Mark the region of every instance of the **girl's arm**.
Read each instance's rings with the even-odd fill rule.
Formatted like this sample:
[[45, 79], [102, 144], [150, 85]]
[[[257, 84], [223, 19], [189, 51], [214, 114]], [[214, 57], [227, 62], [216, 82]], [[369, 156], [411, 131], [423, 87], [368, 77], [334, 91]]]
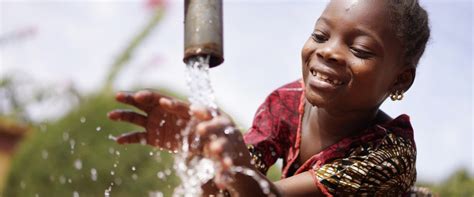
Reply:
[[[302, 173], [273, 183], [266, 178], [251, 162], [251, 158], [248, 150], [243, 140], [241, 132], [235, 129], [232, 121], [229, 116], [222, 114], [216, 117], [207, 119], [201, 119], [201, 123], [196, 126], [196, 131], [201, 137], [201, 142], [205, 143], [203, 152], [206, 157], [210, 158], [219, 163], [221, 167], [218, 172], [214, 180], [215, 185], [219, 188], [225, 189], [231, 193], [235, 193], [241, 196], [272, 196], [271, 193], [275, 196], [323, 196], [319, 189], [315, 184], [311, 172]], [[211, 183], [204, 187], [205, 194], [210, 194], [216, 191], [215, 187], [211, 187]], [[237, 171], [241, 171], [250, 170], [254, 173], [253, 177]], [[194, 110], [193, 114], [207, 113], [205, 111]]]

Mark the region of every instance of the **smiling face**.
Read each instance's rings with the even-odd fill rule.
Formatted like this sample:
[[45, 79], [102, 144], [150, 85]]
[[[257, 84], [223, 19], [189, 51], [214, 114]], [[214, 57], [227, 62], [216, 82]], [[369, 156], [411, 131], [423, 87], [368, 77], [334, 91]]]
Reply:
[[366, 0], [362, 1], [352, 0], [333, 0], [328, 5], [323, 13], [316, 23], [313, 33], [303, 47], [302, 54], [303, 79], [305, 84], [305, 96], [312, 105], [330, 110], [341, 112], [352, 111], [369, 110], [378, 108], [391, 92], [395, 90], [407, 90], [413, 80], [414, 73], [406, 72], [407, 68], [402, 65], [402, 43], [400, 43], [390, 25], [390, 18], [384, 1], [376, 0]]

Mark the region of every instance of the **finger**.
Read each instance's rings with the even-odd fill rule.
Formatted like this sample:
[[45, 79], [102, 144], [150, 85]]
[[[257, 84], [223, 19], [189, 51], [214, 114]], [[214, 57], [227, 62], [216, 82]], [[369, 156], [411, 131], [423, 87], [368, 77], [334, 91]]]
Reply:
[[128, 110], [115, 110], [108, 113], [108, 117], [112, 120], [119, 121], [123, 121], [131, 123], [139, 126], [146, 127], [147, 119], [147, 117], [139, 113]]
[[140, 90], [133, 95], [134, 99], [140, 104], [144, 106], [154, 106], [158, 104], [159, 104], [159, 100], [162, 98], [168, 98], [170, 97], [148, 90]]
[[227, 187], [227, 185], [231, 183], [233, 180], [233, 174], [230, 170], [233, 165], [232, 159], [229, 157], [223, 157], [225, 158], [220, 161], [220, 166], [215, 177], [214, 182], [218, 188], [222, 189]]
[[211, 120], [199, 123], [196, 127], [196, 130], [197, 134], [203, 136], [203, 137], [211, 135], [217, 135], [228, 134], [233, 133], [235, 129], [233, 124], [231, 120], [227, 118], [222, 116], [219, 116]]
[[204, 107], [198, 106], [190, 106], [190, 112], [192, 116], [197, 118], [198, 119], [202, 121], [210, 120], [213, 117], [211, 112], [210, 109]]
[[189, 109], [190, 111], [189, 104], [182, 101], [180, 101], [176, 99], [172, 99], [164, 97], [163, 97], [159, 99], [160, 106], [161, 106], [167, 111], [171, 113], [175, 114], [182, 118], [188, 119], [190, 118]]
[[136, 143], [147, 144], [147, 139], [146, 141], [147, 136], [146, 132], [133, 132], [131, 133], [127, 133], [120, 136], [116, 139], [116, 142], [119, 144], [131, 144]]
[[222, 190], [227, 189], [232, 189], [227, 187], [232, 181], [233, 183], [232, 173], [228, 171], [224, 170], [219, 170], [216, 175], [214, 179], [214, 183], [217, 187], [218, 188]]
[[145, 110], [145, 106], [144, 106], [137, 102], [133, 96], [133, 93], [129, 92], [118, 92], [115, 97], [117, 101], [122, 103], [131, 105], [138, 108], [142, 110]]
[[224, 145], [226, 144], [227, 140], [226, 138], [222, 137], [220, 137], [215, 140], [211, 141], [209, 145], [209, 153], [211, 157], [216, 159], [219, 161], [221, 161], [223, 159]]

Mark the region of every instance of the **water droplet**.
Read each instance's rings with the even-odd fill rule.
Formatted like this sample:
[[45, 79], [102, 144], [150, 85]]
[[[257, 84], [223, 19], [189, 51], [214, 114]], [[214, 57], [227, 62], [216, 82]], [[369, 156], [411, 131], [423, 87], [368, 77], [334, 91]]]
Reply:
[[81, 170], [82, 168], [82, 161], [79, 159], [77, 159], [76, 161], [75, 159], [74, 166], [77, 170]]
[[114, 171], [110, 171], [111, 176], [112, 175], [115, 175], [115, 172]]
[[159, 126], [162, 127], [165, 123], [166, 121], [165, 120], [161, 120]]
[[116, 179], [115, 177], [113, 184], [114, 182], [117, 186], [121, 185], [122, 181], [122, 179], [118, 177]]
[[164, 197], [163, 193], [159, 191], [155, 191], [157, 192], [149, 192], [149, 196], [152, 197]]
[[36, 192], [35, 197], [39, 197], [39, 193], [38, 195]]
[[164, 179], [165, 175], [164, 173], [160, 171], [160, 172], [157, 173], [157, 177], [161, 179]]
[[228, 135], [234, 133], [235, 129], [236, 128], [231, 127], [227, 127], [224, 131], [225, 134]]
[[115, 150], [115, 149], [111, 147], [110, 146], [108, 150], [110, 154], [114, 154]]
[[131, 170], [132, 168], [132, 171], [134, 171], [136, 170], [135, 166], [132, 166]]
[[109, 140], [117, 141], [115, 140], [118, 139], [111, 134], [109, 134], [108, 137]]
[[110, 197], [110, 193], [112, 189], [112, 186], [110, 186], [105, 190], [104, 195], [106, 197]]
[[149, 154], [151, 156], [153, 156], [154, 153], [150, 151]]
[[74, 139], [72, 139], [68, 142], [70, 143], [70, 148], [73, 149], [75, 148], [75, 145], [76, 143]]
[[64, 132], [62, 138], [63, 136], [63, 140], [66, 141], [69, 139], [69, 133], [68, 132]]
[[61, 175], [59, 178], [59, 182], [62, 184], [65, 184], [66, 182], [66, 178], [65, 177]]
[[79, 193], [76, 191], [73, 192], [73, 197], [80, 197]]
[[171, 170], [170, 169], [166, 169], [165, 172], [165, 174], [169, 176], [171, 174]]
[[25, 189], [26, 187], [26, 183], [23, 181], [20, 182], [20, 187], [21, 189]]
[[140, 139], [140, 144], [143, 145], [147, 145], [147, 143], [146, 139]]
[[85, 117], [81, 117], [80, 120], [81, 123], [85, 123], [86, 122], [86, 118]]
[[132, 173], [132, 178], [133, 180], [137, 180], [138, 179], [138, 175], [134, 173], [133, 175]]
[[116, 168], [117, 166], [116, 162], [114, 165], [113, 163], [113, 167]]
[[44, 150], [42, 150], [41, 154], [43, 159], [47, 160], [45, 159], [47, 159], [49, 154], [48, 155], [48, 151]]
[[94, 168], [92, 168], [90, 172], [91, 172], [91, 178], [93, 181], [97, 181], [97, 170]]
[[69, 178], [68, 181], [68, 183], [72, 183], [72, 179]]
[[115, 154], [118, 156], [120, 156], [120, 152], [119, 151], [115, 151]]
[[101, 131], [101, 127], [99, 125], [97, 128], [96, 126], [96, 131]]

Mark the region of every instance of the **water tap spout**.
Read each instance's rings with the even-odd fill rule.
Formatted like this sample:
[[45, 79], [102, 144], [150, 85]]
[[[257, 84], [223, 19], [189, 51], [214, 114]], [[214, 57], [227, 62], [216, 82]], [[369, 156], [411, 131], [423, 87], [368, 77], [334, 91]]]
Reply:
[[223, 54], [223, 30], [222, 7], [222, 0], [185, 0], [184, 23], [185, 28], [184, 39], [184, 56], [183, 60], [186, 64], [191, 58], [199, 56], [205, 57], [210, 55], [209, 64], [211, 68], [219, 65], [224, 61]]

